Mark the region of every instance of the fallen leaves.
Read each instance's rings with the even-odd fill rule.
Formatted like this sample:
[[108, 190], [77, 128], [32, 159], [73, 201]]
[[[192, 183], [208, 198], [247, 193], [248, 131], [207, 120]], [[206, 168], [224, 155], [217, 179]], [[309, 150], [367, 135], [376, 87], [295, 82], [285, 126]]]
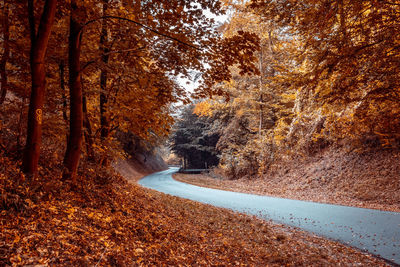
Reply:
[[174, 179], [196, 185], [225, 190], [295, 199], [351, 206], [400, 212], [400, 166], [398, 162], [399, 152], [387, 150], [369, 151], [362, 153], [354, 152], [350, 153], [340, 150], [332, 149], [313, 157], [284, 162], [280, 162], [271, 168], [268, 173], [261, 177], [244, 178], [238, 177], [234, 180], [216, 178], [206, 175], [175, 174]]
[[337, 243], [309, 235], [302, 232], [276, 225], [248, 216], [147, 190], [128, 183], [115, 174], [108, 184], [97, 184], [95, 176], [85, 175], [85, 182], [80, 184], [73, 192], [63, 185], [58, 192], [53, 192], [51, 197], [36, 199], [20, 194], [25, 206], [18, 210], [13, 206], [8, 207], [1, 212], [0, 221], [1, 228], [0, 245], [0, 265], [17, 265], [95, 266], [130, 266], [134, 265], [151, 266], [169, 265], [174, 266], [212, 265], [249, 266], [282, 266], [323, 265], [327, 266], [350, 265], [359, 262], [365, 265], [384, 265], [384, 262]]

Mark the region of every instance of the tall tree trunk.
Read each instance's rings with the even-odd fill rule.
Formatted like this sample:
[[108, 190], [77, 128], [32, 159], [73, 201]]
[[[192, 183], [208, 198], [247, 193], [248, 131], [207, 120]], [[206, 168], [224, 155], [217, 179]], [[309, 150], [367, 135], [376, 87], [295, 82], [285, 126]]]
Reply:
[[93, 139], [93, 135], [90, 121], [88, 116], [87, 105], [87, 100], [85, 94], [83, 94], [83, 113], [84, 117], [83, 124], [85, 129], [84, 130], [84, 134], [86, 147], [88, 158], [88, 159], [93, 161], [94, 159], [94, 155], [93, 146], [94, 142]]
[[263, 100], [264, 102], [263, 95], [263, 56], [262, 45], [260, 49], [259, 64], [259, 69], [260, 73], [259, 80], [259, 94], [260, 92], [259, 100], [260, 104], [259, 117], [259, 137], [261, 138], [262, 125], [263, 121]]
[[44, 100], [45, 84], [45, 55], [47, 50], [48, 42], [51, 33], [51, 29], [53, 24], [56, 10], [57, 0], [46, 0], [38, 29], [37, 34], [35, 34], [34, 11], [34, 7], [33, 0], [28, 0], [28, 8], [31, 33], [31, 51], [30, 60], [32, 83], [28, 117], [27, 137], [23, 160], [23, 171], [30, 175], [35, 175], [37, 171], [40, 150], [42, 131], [42, 112]]
[[0, 106], [4, 101], [6, 96], [8, 84], [6, 69], [6, 65], [8, 61], [9, 57], [10, 50], [9, 43], [9, 17], [8, 19], [9, 11], [9, 5], [6, 0], [5, 2], [4, 0], [4, 7], [2, 24], [3, 32], [3, 53], [2, 58], [0, 64], [1, 86], [0, 101]]
[[[102, 20], [102, 26], [100, 40], [100, 48], [102, 53], [102, 57], [103, 67], [101, 71], [100, 78], [100, 113], [101, 135], [101, 140], [103, 145], [107, 145], [106, 142], [109, 136], [110, 132], [110, 123], [109, 118], [107, 112], [108, 94], [107, 89], [107, 78], [108, 73], [106, 68], [105, 68], [109, 61], [109, 56], [108, 51], [109, 53], [108, 42], [108, 33], [107, 24], [106, 20]], [[108, 0], [103, 0], [103, 16], [107, 15], [108, 4]], [[107, 167], [108, 163], [107, 155], [104, 155], [101, 164]]]
[[80, 61], [82, 30], [82, 24], [79, 22], [83, 19], [76, 0], [72, 0], [71, 3], [70, 28], [69, 41], [69, 53], [68, 57], [69, 71], [70, 110], [70, 122], [69, 137], [66, 151], [64, 159], [64, 165], [63, 180], [68, 179], [72, 180], [73, 184], [76, 184], [76, 175], [81, 152], [82, 140], [83, 119], [82, 98], [82, 94]]

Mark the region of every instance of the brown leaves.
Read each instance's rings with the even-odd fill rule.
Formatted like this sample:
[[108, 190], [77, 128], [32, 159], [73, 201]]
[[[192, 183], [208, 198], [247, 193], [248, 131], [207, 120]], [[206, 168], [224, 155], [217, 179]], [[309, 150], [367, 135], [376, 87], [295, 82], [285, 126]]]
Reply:
[[[336, 265], [338, 260], [349, 263], [354, 262], [358, 254], [354, 251], [343, 250], [343, 246], [337, 245], [333, 246], [319, 239], [315, 239], [298, 232], [290, 232], [257, 219], [220, 209], [146, 190], [135, 185], [130, 185], [115, 175], [108, 184], [98, 183], [95, 174], [87, 173], [84, 183], [80, 183], [74, 192], [60, 185], [59, 191], [52, 193], [51, 200], [33, 201], [30, 197], [24, 200], [28, 208], [23, 212], [12, 209], [2, 211], [0, 215], [2, 231], [0, 243], [0, 264], [7, 265], [47, 264], [52, 265], [123, 265], [140, 264], [145, 266], [154, 265], [194, 265], [198, 264], [209, 265], [293, 265], [313, 264]], [[359, 258], [365, 263], [376, 264], [376, 260]], [[327, 254], [319, 249], [323, 247], [332, 251]], [[105, 172], [98, 172], [103, 175], [110, 175]], [[340, 258], [337, 253], [347, 256]], [[12, 162], [8, 169], [13, 169]], [[307, 245], [312, 241], [313, 245]]]

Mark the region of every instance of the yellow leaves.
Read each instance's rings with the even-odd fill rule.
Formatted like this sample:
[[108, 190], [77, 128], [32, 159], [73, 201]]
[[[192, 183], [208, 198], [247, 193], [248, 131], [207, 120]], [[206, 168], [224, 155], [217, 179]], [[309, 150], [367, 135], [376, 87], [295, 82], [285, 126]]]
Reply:
[[212, 116], [213, 112], [213, 105], [211, 104], [211, 100], [207, 100], [209, 101], [204, 101], [197, 104], [195, 106], [193, 113], [199, 116], [208, 116], [208, 117]]
[[273, 133], [274, 142], [278, 145], [282, 145], [282, 143], [285, 139], [287, 135], [288, 129], [289, 131], [289, 126], [286, 121], [286, 118], [281, 118], [277, 123], [275, 128], [274, 129], [274, 135]]
[[290, 92], [281, 94], [281, 97], [286, 101], [290, 101], [294, 102], [296, 99], [297, 92], [289, 93]]
[[135, 20], [136, 18], [135, 14], [131, 13], [129, 13], [128, 18], [131, 20]]

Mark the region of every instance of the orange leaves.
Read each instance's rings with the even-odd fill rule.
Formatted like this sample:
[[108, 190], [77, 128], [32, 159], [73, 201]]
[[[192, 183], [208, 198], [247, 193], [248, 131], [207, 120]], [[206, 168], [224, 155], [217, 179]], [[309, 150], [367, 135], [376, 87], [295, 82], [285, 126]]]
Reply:
[[[396, 134], [399, 130], [397, 118], [400, 107], [396, 100], [400, 86], [399, 73], [392, 70], [400, 68], [398, 59], [400, 52], [398, 45], [400, 34], [398, 6], [383, 2], [378, 4], [373, 1], [344, 1], [340, 2], [316, 1], [295, 1], [289, 4], [284, 1], [263, 1], [253, 0], [250, 6], [263, 21], [279, 27], [281, 33], [294, 40], [297, 44], [294, 49], [290, 50], [292, 60], [295, 64], [291, 72], [283, 72], [278, 82], [284, 88], [291, 87], [299, 92], [296, 100], [299, 112], [297, 120], [303, 117], [311, 118], [314, 124], [319, 119], [321, 108], [325, 117], [334, 117], [326, 127], [324, 138], [332, 142], [336, 142], [341, 138], [359, 142], [371, 134], [378, 138], [383, 136], [373, 132], [378, 132], [385, 135], [380, 145], [387, 147], [395, 145], [399, 138]], [[304, 141], [304, 131], [295, 142]], [[353, 112], [352, 118], [346, 115]], [[314, 127], [309, 123], [308, 128]]]
[[[140, 264], [145, 266], [174, 265], [195, 265], [201, 263], [205, 265], [249, 265], [262, 266], [275, 264], [277, 260], [282, 264], [303, 265], [313, 265], [316, 254], [319, 261], [329, 259], [335, 263], [349, 264], [356, 261], [368, 265], [378, 265], [378, 261], [362, 256], [356, 251], [347, 249], [335, 243], [324, 241], [296, 232], [292, 238], [288, 236], [288, 231], [260, 220], [209, 206], [156, 193], [127, 183], [119, 177], [109, 173], [102, 173], [98, 170], [99, 174], [112, 176], [108, 184], [99, 184], [99, 178], [89, 172], [85, 178], [85, 182], [78, 185], [77, 191], [72, 192], [61, 186], [54, 192], [52, 201], [38, 201], [34, 209], [21, 212], [3, 210], [0, 215], [2, 230], [0, 237], [0, 265], [7, 265], [94, 265], [113, 265], [128, 266], [134, 264]], [[334, 253], [319, 250], [314, 248], [320, 246], [330, 248]], [[302, 257], [298, 257], [296, 253], [301, 247]]]

